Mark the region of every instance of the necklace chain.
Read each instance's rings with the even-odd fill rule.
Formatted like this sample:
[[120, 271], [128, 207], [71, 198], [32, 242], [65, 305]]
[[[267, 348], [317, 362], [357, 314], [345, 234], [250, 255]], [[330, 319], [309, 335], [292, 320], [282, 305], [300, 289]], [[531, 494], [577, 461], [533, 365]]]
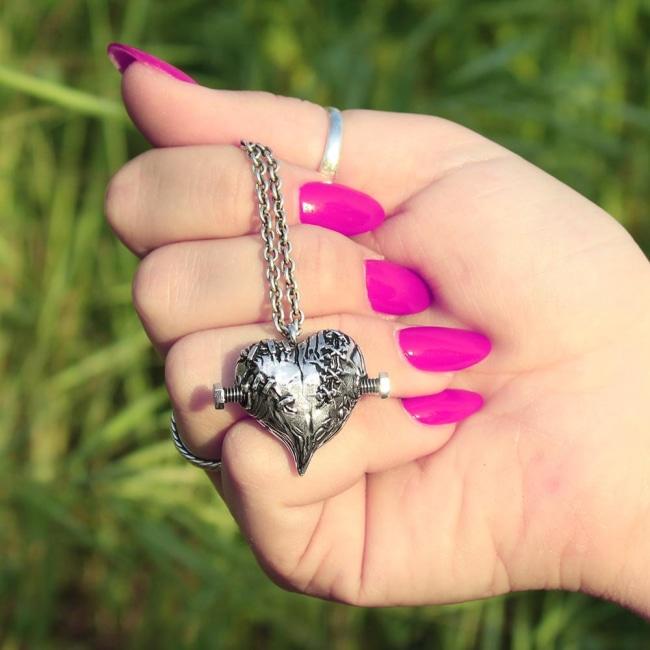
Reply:
[[[288, 227], [281, 188], [281, 181], [278, 175], [278, 164], [269, 148], [260, 144], [242, 141], [241, 146], [252, 162], [252, 168], [255, 179], [258, 212], [261, 222], [260, 232], [264, 243], [264, 258], [267, 264], [266, 275], [269, 285], [269, 292], [274, 324], [279, 332], [295, 344], [304, 320], [304, 314], [299, 306], [299, 294], [295, 276], [295, 263], [291, 256], [291, 244], [288, 239]], [[289, 321], [285, 321], [283, 298], [285, 293], [290, 306]]]

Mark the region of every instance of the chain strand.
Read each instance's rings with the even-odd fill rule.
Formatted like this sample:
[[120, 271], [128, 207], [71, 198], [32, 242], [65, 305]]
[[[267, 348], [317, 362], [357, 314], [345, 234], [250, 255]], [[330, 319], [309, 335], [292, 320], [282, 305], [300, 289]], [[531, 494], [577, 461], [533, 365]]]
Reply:
[[[299, 335], [304, 321], [304, 314], [299, 306], [299, 293], [295, 277], [295, 263], [291, 256], [291, 244], [288, 238], [288, 227], [282, 193], [281, 181], [278, 174], [278, 164], [270, 149], [260, 144], [242, 141], [241, 146], [252, 162], [252, 168], [255, 179], [258, 212], [261, 222], [260, 233], [264, 242], [264, 258], [267, 264], [266, 275], [269, 285], [269, 292], [274, 324], [278, 331], [294, 343]], [[283, 299], [285, 292], [290, 306], [289, 321], [285, 321], [285, 316]], [[283, 290], [282, 281], [285, 286]]]

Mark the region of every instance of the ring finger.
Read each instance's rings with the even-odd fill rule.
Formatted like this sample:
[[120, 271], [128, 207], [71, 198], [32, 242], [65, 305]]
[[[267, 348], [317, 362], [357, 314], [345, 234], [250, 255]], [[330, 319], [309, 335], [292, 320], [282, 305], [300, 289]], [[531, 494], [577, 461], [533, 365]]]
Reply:
[[[368, 373], [372, 377], [380, 371], [387, 371], [391, 380], [391, 399], [379, 401], [375, 398], [363, 398], [355, 408], [346, 431], [344, 444], [337, 443], [338, 435], [317, 454], [310, 473], [322, 474], [322, 485], [326, 485], [325, 477], [335, 466], [355, 477], [357, 472], [378, 471], [432, 452], [448, 437], [452, 428], [446, 426], [430, 427], [429, 424], [447, 425], [465, 417], [480, 407], [481, 399], [477, 394], [466, 390], [444, 391], [455, 377], [453, 371], [422, 372], [405, 353], [400, 334], [402, 329], [398, 324], [366, 316], [341, 315], [306, 320], [305, 335], [324, 329], [339, 329], [352, 337], [364, 354]], [[172, 347], [166, 361], [166, 382], [185, 443], [200, 457], [221, 458], [223, 436], [236, 423], [247, 416], [243, 410], [233, 405], [216, 412], [212, 406], [211, 384], [217, 380], [227, 385], [232, 382], [233, 369], [241, 350], [251, 343], [273, 336], [272, 326], [250, 325], [198, 332], [183, 338]], [[476, 334], [456, 331], [456, 337], [462, 337], [465, 350], [472, 339], [473, 352], [462, 365], [475, 363], [485, 356], [489, 347], [484, 338]], [[259, 443], [283, 465], [290, 459], [272, 448], [280, 445], [266, 436]], [[443, 333], [431, 327], [429, 344]], [[358, 463], [345, 462], [351, 457], [358, 459]]]

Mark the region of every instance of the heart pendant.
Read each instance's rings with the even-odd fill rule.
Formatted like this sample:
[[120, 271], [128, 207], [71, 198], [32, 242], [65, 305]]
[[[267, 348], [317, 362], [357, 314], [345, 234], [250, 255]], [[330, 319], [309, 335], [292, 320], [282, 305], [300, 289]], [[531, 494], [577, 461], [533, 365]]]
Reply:
[[387, 373], [380, 373], [378, 378], [368, 378], [361, 350], [351, 337], [338, 330], [327, 329], [317, 332], [296, 345], [286, 340], [266, 339], [250, 345], [241, 351], [235, 370], [235, 387], [223, 388], [219, 383], [214, 386], [215, 408], [223, 408], [226, 401], [237, 401], [268, 430], [286, 445], [292, 454], [299, 474], [304, 474], [315, 451], [327, 442], [342, 428], [361, 395], [365, 393], [378, 393], [383, 397], [388, 397], [389, 383]]

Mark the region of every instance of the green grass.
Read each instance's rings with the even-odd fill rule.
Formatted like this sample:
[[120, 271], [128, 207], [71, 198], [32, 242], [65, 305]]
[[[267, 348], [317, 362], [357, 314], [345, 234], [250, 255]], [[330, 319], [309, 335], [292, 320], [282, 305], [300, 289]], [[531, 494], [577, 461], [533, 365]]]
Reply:
[[176, 63], [207, 85], [232, 88], [262, 88], [344, 107], [361, 106], [444, 115], [476, 129], [521, 153], [609, 210], [650, 250], [650, 82], [650, 2], [646, 0], [544, 0], [309, 2], [302, 0], [263, 2], [47, 0], [1, 0], [0, 13], [0, 650], [53, 648], [420, 649], [620, 649], [649, 647], [650, 631], [643, 622], [619, 607], [580, 595], [557, 593], [523, 594], [459, 606], [374, 610], [348, 608], [281, 592], [263, 576], [205, 477], [179, 460], [167, 438], [167, 407], [160, 362], [150, 349], [130, 305], [130, 278], [136, 263], [110, 233], [102, 217], [103, 190], [111, 173], [147, 146], [129, 125], [119, 100], [119, 78], [103, 54], [108, 39], [129, 41]]

